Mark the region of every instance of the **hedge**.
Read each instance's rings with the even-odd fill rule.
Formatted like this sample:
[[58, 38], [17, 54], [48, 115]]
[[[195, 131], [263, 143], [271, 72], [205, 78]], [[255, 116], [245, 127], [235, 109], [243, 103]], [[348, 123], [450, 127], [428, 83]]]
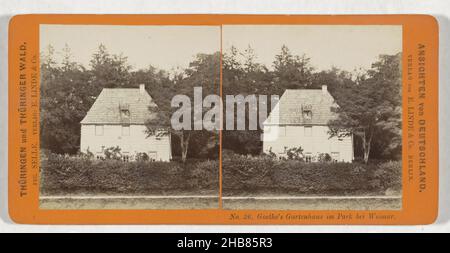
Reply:
[[[311, 195], [317, 194], [334, 195], [384, 194], [389, 192], [398, 194], [401, 190], [401, 161], [381, 162], [374, 164], [348, 163], [309, 163], [293, 160], [275, 160], [269, 157], [262, 156], [256, 157], [235, 155], [223, 157], [223, 195], [282, 194], [296, 195], [300, 194]], [[198, 193], [202, 191], [218, 191], [219, 183], [219, 161], [195, 161], [184, 164], [180, 162], [124, 162], [116, 160], [94, 160], [81, 157], [72, 157], [52, 154], [41, 160], [41, 192], [45, 195], [79, 193], [96, 194], [100, 193], [115, 194], [163, 194], [167, 192], [181, 192]]]
[[73, 157], [51, 154], [48, 158], [44, 158], [41, 163], [41, 192], [44, 194], [65, 194], [76, 193], [141, 194], [161, 193], [165, 191], [175, 191], [179, 190], [183, 191], [218, 190], [218, 161], [206, 161], [184, 164], [177, 162], [125, 162], [117, 160], [94, 160], [81, 157]]
[[227, 195], [242, 195], [260, 193], [276, 194], [277, 193], [283, 194], [332, 195], [358, 195], [395, 193], [398, 194], [401, 190], [401, 161], [395, 161], [373, 164], [349, 163], [306, 163], [301, 161], [291, 160], [275, 160], [269, 157], [247, 157], [236, 155], [232, 157], [225, 157], [223, 160], [223, 192]]

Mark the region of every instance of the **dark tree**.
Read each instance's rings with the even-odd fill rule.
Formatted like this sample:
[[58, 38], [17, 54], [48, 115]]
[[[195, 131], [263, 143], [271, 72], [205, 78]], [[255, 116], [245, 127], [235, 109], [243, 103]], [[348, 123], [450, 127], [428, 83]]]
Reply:
[[41, 142], [42, 148], [51, 150], [56, 153], [76, 153], [79, 148], [80, 133], [79, 132], [80, 127], [79, 123], [85, 115], [95, 99], [92, 93], [92, 86], [90, 82], [90, 75], [82, 66], [72, 61], [69, 47], [67, 45], [64, 49], [63, 59], [61, 64], [57, 64], [54, 58], [54, 50], [50, 46], [48, 51], [42, 55], [41, 72], [41, 97], [40, 101], [41, 111], [40, 122]]
[[94, 53], [90, 62], [92, 78], [92, 82], [96, 84], [97, 86], [102, 88], [105, 87], [110, 88], [121, 87], [125, 87], [130, 85], [130, 76], [131, 66], [127, 62], [127, 58], [122, 55], [110, 54], [102, 43], [98, 48], [97, 52]]
[[275, 60], [273, 63], [275, 80], [278, 86], [280, 86], [284, 89], [288, 89], [309, 88], [311, 85], [313, 68], [310, 64], [310, 59], [305, 54], [301, 55], [293, 55], [287, 46], [283, 45], [279, 54], [275, 56]]
[[[159, 108], [149, 108], [150, 112], [156, 115], [156, 118], [152, 119], [147, 122], [148, 135], [157, 134], [159, 129], [163, 129], [167, 131], [160, 131], [159, 134], [166, 134], [171, 133], [179, 143], [182, 161], [185, 162], [190, 151], [196, 148], [192, 153], [202, 154], [206, 153], [209, 154], [211, 149], [217, 150], [218, 144], [217, 133], [212, 133], [205, 130], [195, 130], [193, 125], [195, 120], [202, 120], [194, 118], [192, 114], [191, 130], [182, 129], [177, 131], [171, 127], [171, 118], [173, 113], [179, 109], [171, 107], [171, 100], [176, 95], [186, 95], [190, 100], [193, 106], [194, 100], [193, 95], [194, 87], [202, 87], [203, 96], [211, 94], [219, 94], [220, 70], [220, 53], [212, 54], [198, 54], [183, 75], [176, 78], [171, 88], [165, 90], [154, 98]], [[192, 145], [191, 142], [195, 142], [199, 145]]]
[[372, 69], [367, 72], [367, 76], [362, 78], [358, 84], [336, 92], [336, 96], [339, 107], [336, 109], [338, 113], [338, 118], [329, 122], [330, 132], [335, 136], [344, 136], [352, 134], [360, 139], [363, 151], [363, 156], [364, 162], [368, 162], [374, 139], [384, 143], [383, 147], [389, 152], [401, 150], [401, 54], [395, 55], [381, 55], [378, 61], [372, 65]]

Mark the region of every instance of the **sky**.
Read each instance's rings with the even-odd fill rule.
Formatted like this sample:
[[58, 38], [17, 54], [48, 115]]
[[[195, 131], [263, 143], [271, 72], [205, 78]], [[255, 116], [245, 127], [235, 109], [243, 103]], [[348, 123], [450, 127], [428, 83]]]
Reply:
[[[243, 51], [250, 45], [254, 50], [257, 57], [256, 61], [271, 68], [275, 55], [279, 53], [283, 44], [289, 47], [292, 53], [300, 55], [305, 54], [310, 57], [312, 66], [319, 71], [337, 67], [343, 70], [352, 71], [360, 68], [369, 69], [372, 63], [376, 61], [379, 54], [394, 54], [402, 51], [402, 26], [375, 25], [369, 26], [309, 25], [228, 25], [223, 27], [223, 49], [225, 54], [233, 44], [238, 50]], [[134, 69], [146, 68], [150, 65], [168, 71], [178, 71], [187, 67], [197, 53], [212, 53], [220, 50], [220, 27], [216, 26], [131, 26], [85, 25], [40, 25], [40, 48], [43, 53], [48, 45], [52, 45], [58, 53], [62, 51], [66, 44], [70, 47], [73, 60], [80, 63], [89, 69], [89, 62], [93, 54], [101, 43], [105, 45], [108, 51], [113, 54], [122, 54], [128, 57], [128, 61]], [[59, 53], [55, 56], [60, 60], [63, 54]]]
[[365, 69], [369, 69], [374, 61], [375, 62], [380, 54], [395, 54], [402, 51], [402, 26], [397, 26], [377, 25], [367, 26], [315, 25], [247, 25], [249, 26], [236, 25], [236, 26], [223, 26], [223, 46], [226, 53], [233, 44], [239, 51], [243, 51], [250, 45], [255, 52], [257, 57], [256, 61], [262, 63], [271, 69], [276, 54], [280, 52], [283, 44], [287, 46], [293, 54], [301, 55], [306, 53], [306, 56], [311, 58], [311, 64], [318, 70], [327, 70], [334, 66], [344, 70], [351, 71], [361, 68]]
[[[187, 67], [197, 53], [212, 53], [220, 51], [220, 27], [216, 26], [129, 26], [95, 25], [40, 25], [40, 51], [44, 52], [48, 45], [52, 45], [57, 53], [64, 49], [66, 42], [71, 50], [72, 59], [88, 68], [90, 60], [100, 44], [104, 44], [110, 54], [122, 54], [128, 57], [128, 61], [135, 70], [146, 68], [150, 65], [168, 71], [179, 68], [183, 69]], [[55, 56], [61, 58], [61, 54]]]

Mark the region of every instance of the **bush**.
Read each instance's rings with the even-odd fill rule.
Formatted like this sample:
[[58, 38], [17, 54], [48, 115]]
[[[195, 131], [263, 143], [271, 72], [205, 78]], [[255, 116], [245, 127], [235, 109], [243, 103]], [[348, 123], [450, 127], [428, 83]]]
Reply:
[[105, 193], [112, 194], [116, 193], [145, 194], [160, 193], [165, 191], [178, 190], [198, 190], [202, 189], [215, 190], [218, 188], [218, 170], [219, 166], [217, 161], [206, 161], [184, 164], [176, 162], [147, 162], [143, 161], [125, 162], [113, 159], [99, 160], [89, 159], [81, 156], [73, 157], [51, 154], [47, 158], [41, 162], [41, 193], [46, 194], [89, 193]]
[[[401, 161], [364, 164], [360, 163], [307, 163], [297, 160], [278, 160], [268, 156], [251, 157], [228, 153], [223, 159], [223, 190], [226, 195], [267, 193], [274, 194], [303, 194], [307, 195], [322, 194], [326, 195], [383, 194], [387, 192], [393, 192], [397, 193], [401, 191]], [[182, 191], [217, 190], [219, 185], [219, 165], [217, 160], [191, 160], [184, 164], [180, 162], [149, 162], [141, 160], [130, 162], [125, 162], [113, 159], [101, 160], [94, 160], [85, 155], [75, 156], [67, 156], [48, 153], [42, 154], [41, 165], [41, 190], [43, 194], [97, 193], [120, 194], [158, 194], [170, 191]]]
[[269, 156], [255, 157], [249, 157], [237, 155], [230, 157], [223, 158], [223, 184], [224, 189], [249, 191], [250, 192], [256, 189], [263, 188], [271, 188], [273, 183], [272, 177], [275, 160]]
[[138, 152], [140, 153], [136, 153], [135, 158], [136, 161], [149, 161], [150, 158], [149, 157], [147, 153], [143, 152]]
[[346, 163], [332, 163], [328, 162], [312, 163], [307, 163], [296, 160], [274, 160], [267, 156], [249, 158], [236, 155], [234, 158], [229, 157], [223, 160], [223, 185], [225, 194], [249, 194], [258, 192], [267, 193], [300, 194], [306, 194], [311, 195], [318, 194], [341, 195], [364, 194], [384, 194], [388, 189], [401, 190], [401, 162], [399, 161], [374, 164]]
[[118, 146], [114, 147], [110, 147], [104, 150], [104, 154], [106, 159], [111, 159], [120, 160], [122, 159], [121, 148]]
[[207, 161], [191, 163], [186, 164], [189, 175], [188, 184], [189, 188], [208, 189], [217, 189], [219, 186], [219, 163], [215, 160], [210, 160], [212, 161]]
[[317, 158], [317, 161], [320, 162], [330, 162], [332, 161], [332, 157], [327, 153], [320, 153]]
[[303, 149], [300, 147], [294, 147], [286, 150], [287, 158], [287, 159], [292, 160], [297, 160], [302, 161], [304, 160]]

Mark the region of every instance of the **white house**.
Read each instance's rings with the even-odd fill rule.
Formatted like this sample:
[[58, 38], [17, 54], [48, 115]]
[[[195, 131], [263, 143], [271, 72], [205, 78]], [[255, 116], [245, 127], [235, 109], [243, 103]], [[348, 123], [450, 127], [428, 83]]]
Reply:
[[81, 139], [80, 148], [82, 152], [91, 152], [97, 157], [103, 156], [106, 148], [119, 146], [124, 160], [132, 159], [136, 153], [146, 153], [151, 160], [162, 161], [168, 161], [172, 158], [170, 134], [161, 137], [153, 136], [147, 137], [145, 122], [153, 116], [148, 109], [151, 106], [156, 106], [151, 97], [147, 92], [143, 84], [136, 88], [104, 88], [84, 118], [81, 122]]
[[320, 153], [326, 153], [330, 155], [334, 161], [339, 161], [350, 162], [354, 159], [353, 142], [353, 136], [340, 138], [336, 137], [330, 137], [329, 130], [327, 123], [337, 116], [332, 109], [338, 107], [334, 99], [328, 91], [326, 84], [320, 89], [290, 89], [286, 90], [264, 123], [263, 148], [264, 152], [269, 153], [270, 151], [281, 157], [286, 157], [286, 149], [301, 147], [306, 161], [315, 161]]

